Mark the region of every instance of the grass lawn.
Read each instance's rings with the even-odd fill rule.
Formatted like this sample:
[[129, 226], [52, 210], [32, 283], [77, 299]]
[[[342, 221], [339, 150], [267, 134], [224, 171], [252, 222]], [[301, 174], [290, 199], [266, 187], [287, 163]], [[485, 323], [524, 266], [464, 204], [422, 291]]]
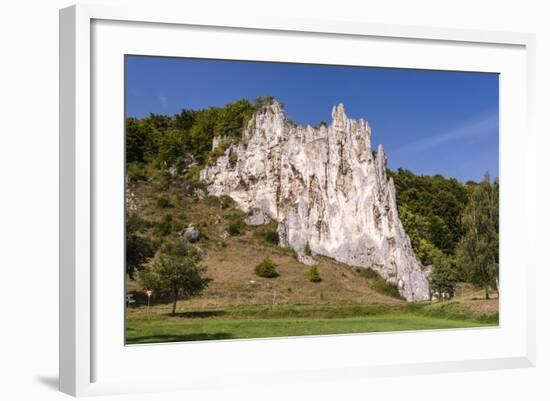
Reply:
[[498, 325], [498, 316], [479, 319], [447, 314], [443, 309], [437, 313], [422, 305], [389, 308], [383, 305], [336, 306], [328, 305], [326, 307], [318, 306], [290, 306], [275, 308], [266, 307], [246, 308], [181, 313], [176, 316], [154, 313], [148, 316], [142, 311], [130, 313], [127, 318], [127, 344], [251, 338], [352, 333], [387, 332], [393, 331], [485, 327]]

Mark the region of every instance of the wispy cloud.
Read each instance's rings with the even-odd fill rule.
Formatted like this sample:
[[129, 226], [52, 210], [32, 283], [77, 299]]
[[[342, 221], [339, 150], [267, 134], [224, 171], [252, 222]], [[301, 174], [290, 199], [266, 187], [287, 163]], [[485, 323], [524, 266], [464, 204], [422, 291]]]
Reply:
[[162, 106], [167, 106], [168, 102], [168, 98], [164, 94], [160, 94], [158, 98]]
[[420, 140], [395, 149], [392, 153], [415, 152], [427, 150], [453, 142], [469, 138], [480, 138], [494, 133], [498, 128], [498, 111], [491, 111], [479, 115], [463, 124], [444, 131], [440, 134], [427, 137]]

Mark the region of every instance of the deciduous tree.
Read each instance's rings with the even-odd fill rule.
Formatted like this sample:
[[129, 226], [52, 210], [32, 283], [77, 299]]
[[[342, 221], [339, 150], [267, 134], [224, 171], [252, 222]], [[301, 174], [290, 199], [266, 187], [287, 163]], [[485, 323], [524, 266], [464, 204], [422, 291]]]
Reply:
[[199, 295], [208, 285], [211, 279], [205, 276], [206, 271], [206, 267], [200, 265], [201, 256], [195, 247], [183, 241], [178, 242], [166, 247], [157, 262], [153, 264], [152, 268], [145, 270], [141, 275], [141, 282], [144, 287], [154, 289], [156, 293], [162, 296], [170, 296], [172, 299], [172, 316], [176, 313], [177, 302], [179, 298], [187, 299], [193, 296]]
[[467, 205], [461, 219], [464, 230], [464, 234], [458, 245], [457, 252], [458, 261], [470, 281], [485, 290], [485, 297], [489, 300], [489, 289], [495, 287], [498, 291], [499, 253], [499, 208], [499, 185], [497, 179], [492, 183], [487, 173], [479, 185], [472, 187]]

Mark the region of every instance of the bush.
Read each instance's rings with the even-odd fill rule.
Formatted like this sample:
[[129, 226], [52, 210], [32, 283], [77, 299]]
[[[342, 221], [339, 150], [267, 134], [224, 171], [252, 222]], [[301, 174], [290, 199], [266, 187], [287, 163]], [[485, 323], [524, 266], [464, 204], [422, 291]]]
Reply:
[[400, 299], [403, 299], [399, 292], [398, 286], [396, 284], [390, 283], [380, 276], [380, 274], [370, 267], [365, 268], [357, 267], [355, 271], [363, 277], [371, 281], [371, 287], [379, 293]]
[[132, 162], [127, 164], [127, 168], [126, 171], [127, 176], [130, 181], [143, 181], [147, 179], [145, 168], [143, 164], [138, 162]]
[[229, 143], [225, 142], [221, 142], [216, 148], [211, 150], [208, 156], [207, 161], [207, 165], [211, 166], [215, 165], [219, 157], [224, 156], [226, 150], [229, 144]]
[[[231, 197], [227, 195], [217, 196], [209, 195], [204, 198], [204, 202], [209, 206], [215, 207], [219, 207], [222, 209], [227, 209], [232, 207], [235, 205], [235, 201]], [[238, 213], [240, 217], [245, 214], [239, 211], [235, 211], [234, 215], [225, 216], [229, 218], [235, 217]]]
[[219, 197], [212, 195], [207, 195], [203, 200], [206, 205], [214, 207], [218, 207], [220, 206], [220, 202]]
[[374, 270], [370, 267], [364, 268], [359, 267], [355, 269], [361, 276], [367, 279], [379, 279], [380, 277], [380, 275]]
[[276, 266], [269, 257], [265, 257], [260, 264], [255, 267], [255, 272], [258, 276], [266, 278], [274, 278], [279, 276], [279, 275], [276, 270]]
[[235, 205], [235, 201], [229, 196], [227, 195], [223, 195], [219, 197], [219, 204], [222, 209], [226, 209], [234, 206]]
[[173, 205], [169, 199], [164, 197], [161, 197], [157, 199], [157, 206], [161, 208], [168, 208], [173, 207]]
[[172, 184], [173, 178], [174, 178], [171, 174], [166, 171], [162, 170], [157, 170], [155, 174], [152, 178], [152, 182], [154, 183], [154, 190], [157, 191], [167, 191], [170, 187]]
[[273, 245], [277, 246], [279, 243], [279, 236], [277, 230], [271, 226], [263, 226], [257, 228], [254, 232], [255, 237], [262, 243], [269, 245]]
[[321, 282], [321, 278], [318, 272], [318, 269], [316, 265], [311, 265], [308, 272], [308, 280], [313, 283], [316, 283]]
[[304, 248], [304, 251], [305, 255], [310, 256], [312, 255], [312, 252], [310, 247], [309, 242], [307, 242]]
[[196, 183], [200, 182], [200, 169], [195, 167], [187, 169], [187, 170], [184, 175], [185, 180], [186, 180], [191, 183]]
[[231, 223], [230, 223], [227, 230], [229, 234], [233, 236], [235, 235], [239, 235], [241, 234], [244, 227], [244, 223], [240, 222], [233, 222]]
[[151, 222], [142, 218], [136, 213], [132, 212], [126, 214], [126, 227], [127, 235], [145, 231], [152, 226]]
[[386, 281], [382, 277], [376, 279], [372, 286], [374, 290], [382, 294], [393, 297], [399, 299], [403, 299], [399, 292], [397, 285]]
[[232, 151], [229, 156], [229, 165], [231, 169], [235, 168], [238, 161], [238, 156], [236, 152]]
[[173, 220], [173, 215], [167, 214], [159, 221], [155, 224], [154, 229], [154, 233], [162, 237], [169, 235], [173, 232], [177, 230], [182, 228], [182, 224]]

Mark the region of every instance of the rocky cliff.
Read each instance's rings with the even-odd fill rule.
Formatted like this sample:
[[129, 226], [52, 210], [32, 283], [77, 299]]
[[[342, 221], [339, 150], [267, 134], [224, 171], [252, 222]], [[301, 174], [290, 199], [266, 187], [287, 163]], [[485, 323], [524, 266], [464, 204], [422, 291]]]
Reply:
[[[332, 109], [332, 123], [327, 127], [296, 126], [286, 117], [280, 104], [274, 101], [255, 114], [244, 131], [241, 143], [228, 146], [223, 156], [219, 157], [214, 165], [206, 167], [201, 173], [201, 180], [208, 184], [208, 192], [213, 195], [230, 195], [242, 210], [249, 212], [248, 224], [264, 224], [271, 220], [277, 221], [280, 245], [292, 247], [298, 254], [298, 259], [307, 264], [314, 263], [315, 254], [328, 256], [349, 265], [373, 268], [388, 281], [397, 285], [402, 296], [410, 301], [429, 299], [429, 286], [427, 276], [412, 249], [410, 241], [399, 219], [393, 181], [386, 176], [386, 156], [380, 144], [374, 153], [371, 148], [371, 129], [366, 121], [349, 119], [346, 115], [342, 103]], [[305, 253], [306, 244], [309, 244], [313, 258]], [[216, 138], [213, 146], [219, 146], [220, 138]]]

